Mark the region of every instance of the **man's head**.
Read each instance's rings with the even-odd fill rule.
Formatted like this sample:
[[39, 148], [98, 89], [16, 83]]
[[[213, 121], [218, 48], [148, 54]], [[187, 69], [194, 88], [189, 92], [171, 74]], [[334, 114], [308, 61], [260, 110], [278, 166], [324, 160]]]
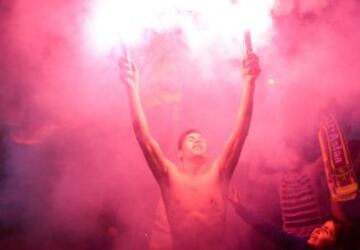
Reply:
[[197, 130], [193, 129], [191, 129], [184, 131], [180, 136], [178, 142], [178, 148], [179, 156], [182, 161], [185, 159], [189, 159], [200, 158], [206, 159], [207, 157], [207, 143], [202, 134]]
[[341, 225], [333, 220], [327, 220], [326, 222], [319, 227], [315, 228], [312, 232], [307, 242], [310, 245], [315, 249], [330, 249], [337, 244], [338, 236], [341, 229]]

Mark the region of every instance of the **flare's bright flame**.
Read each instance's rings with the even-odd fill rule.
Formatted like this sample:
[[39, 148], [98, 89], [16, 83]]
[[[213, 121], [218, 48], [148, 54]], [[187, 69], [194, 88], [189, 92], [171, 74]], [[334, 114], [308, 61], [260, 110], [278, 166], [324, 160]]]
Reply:
[[112, 48], [121, 40], [129, 44], [139, 42], [142, 38], [145, 31], [150, 30], [161, 31], [170, 30], [174, 28], [181, 29], [184, 34], [190, 46], [202, 47], [212, 43], [215, 41], [219, 41], [225, 44], [230, 41], [241, 40], [245, 29], [250, 29], [254, 40], [256, 41], [255, 45], [261, 43], [265, 33], [268, 30], [272, 23], [270, 12], [274, 4], [274, 0], [241, 0], [234, 2], [219, 0], [208, 1], [202, 0], [157, 0], [153, 1], [137, 0], [128, 1], [124, 0], [93, 0], [87, 24], [87, 30], [93, 45], [100, 50], [108, 50]]

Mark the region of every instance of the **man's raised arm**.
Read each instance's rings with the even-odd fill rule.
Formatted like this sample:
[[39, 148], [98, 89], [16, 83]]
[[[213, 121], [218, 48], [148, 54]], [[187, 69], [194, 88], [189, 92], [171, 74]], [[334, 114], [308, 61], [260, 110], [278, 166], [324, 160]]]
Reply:
[[233, 130], [226, 142], [222, 152], [218, 158], [216, 159], [215, 163], [219, 168], [220, 172], [226, 179], [230, 179], [237, 164], [243, 146], [249, 130], [252, 113], [254, 91], [255, 89], [255, 82], [260, 72], [259, 61], [256, 55], [252, 53], [247, 53], [243, 61], [243, 71], [244, 85], [242, 93], [241, 101], [238, 113], [236, 117], [235, 125]]
[[152, 136], [150, 132], [148, 124], [141, 102], [139, 88], [139, 74], [137, 69], [133, 62], [130, 59], [127, 52], [125, 58], [120, 58], [119, 63], [120, 79], [126, 87], [127, 92], [129, 100], [130, 111], [132, 120], [133, 127], [137, 140], [140, 145], [147, 162], [152, 172], [157, 180], [158, 181], [162, 180], [166, 176], [167, 172], [167, 167], [172, 163], [166, 159], [160, 147], [157, 142]]

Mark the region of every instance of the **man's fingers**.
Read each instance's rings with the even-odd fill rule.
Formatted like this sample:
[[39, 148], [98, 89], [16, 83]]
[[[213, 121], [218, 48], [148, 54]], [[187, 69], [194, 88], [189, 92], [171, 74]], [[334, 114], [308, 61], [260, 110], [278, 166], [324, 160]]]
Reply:
[[259, 65], [259, 59], [254, 53], [251, 53], [247, 54], [242, 63], [243, 67], [243, 72], [246, 74], [244, 75], [253, 76], [257, 76], [261, 71], [261, 69]]
[[254, 65], [250, 65], [246, 67], [243, 68], [245, 72], [250, 71], [259, 71], [260, 67], [259, 65], [255, 64]]
[[249, 75], [252, 75], [257, 74], [261, 72], [261, 68], [258, 66], [253, 66], [255, 67], [251, 67], [245, 68], [245, 73]]
[[137, 74], [138, 74], [138, 69], [134, 63], [132, 61], [131, 63], [130, 68], [134, 75]]
[[131, 67], [131, 63], [127, 61], [127, 59], [123, 57], [120, 57], [118, 63], [119, 67], [129, 67], [129, 68]]
[[246, 67], [252, 66], [259, 65], [259, 61], [254, 59], [250, 59], [248, 60], [244, 60], [243, 62], [243, 66]]
[[119, 67], [120, 71], [133, 71], [134, 67], [134, 66], [126, 61], [125, 61], [121, 59], [119, 61]]
[[239, 190], [238, 188], [234, 186], [235, 187], [231, 187], [229, 196], [228, 197], [229, 201], [234, 204], [237, 205], [235, 204], [239, 203]]
[[243, 67], [245, 70], [246, 71], [248, 70], [246, 69], [253, 68], [259, 68], [259, 60], [257, 56], [253, 53], [248, 54], [245, 58], [244, 58], [242, 63]]
[[120, 56], [119, 60], [119, 64], [120, 66], [123, 65], [129, 65], [127, 66], [131, 68], [131, 66], [133, 63], [130, 56], [128, 51], [126, 47], [123, 50], [123, 54], [124, 55]]
[[250, 53], [246, 55], [243, 59], [244, 63], [246, 61], [257, 61], [258, 63], [259, 59], [257, 55], [253, 53]]
[[234, 197], [236, 203], [240, 202], [239, 201], [239, 192], [238, 188], [235, 188], [235, 192]]
[[130, 68], [126, 67], [123, 67], [119, 69], [120, 74], [125, 75], [132, 75], [133, 73], [133, 72]]

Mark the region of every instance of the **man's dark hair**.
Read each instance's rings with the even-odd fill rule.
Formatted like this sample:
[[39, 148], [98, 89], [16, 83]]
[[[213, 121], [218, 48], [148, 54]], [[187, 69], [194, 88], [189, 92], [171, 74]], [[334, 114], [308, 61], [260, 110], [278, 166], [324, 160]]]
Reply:
[[335, 226], [335, 240], [334, 244], [328, 247], [329, 250], [335, 250], [344, 249], [345, 244], [346, 240], [347, 228], [348, 228], [345, 223], [335, 217], [336, 216], [331, 215], [327, 220], [331, 220], [334, 222]]
[[189, 130], [185, 130], [184, 133], [183, 131], [179, 137], [178, 142], [178, 150], [181, 150], [182, 149], [182, 145], [184, 140], [188, 134], [194, 133], [198, 133], [201, 134], [198, 130], [194, 129], [187, 129]]

